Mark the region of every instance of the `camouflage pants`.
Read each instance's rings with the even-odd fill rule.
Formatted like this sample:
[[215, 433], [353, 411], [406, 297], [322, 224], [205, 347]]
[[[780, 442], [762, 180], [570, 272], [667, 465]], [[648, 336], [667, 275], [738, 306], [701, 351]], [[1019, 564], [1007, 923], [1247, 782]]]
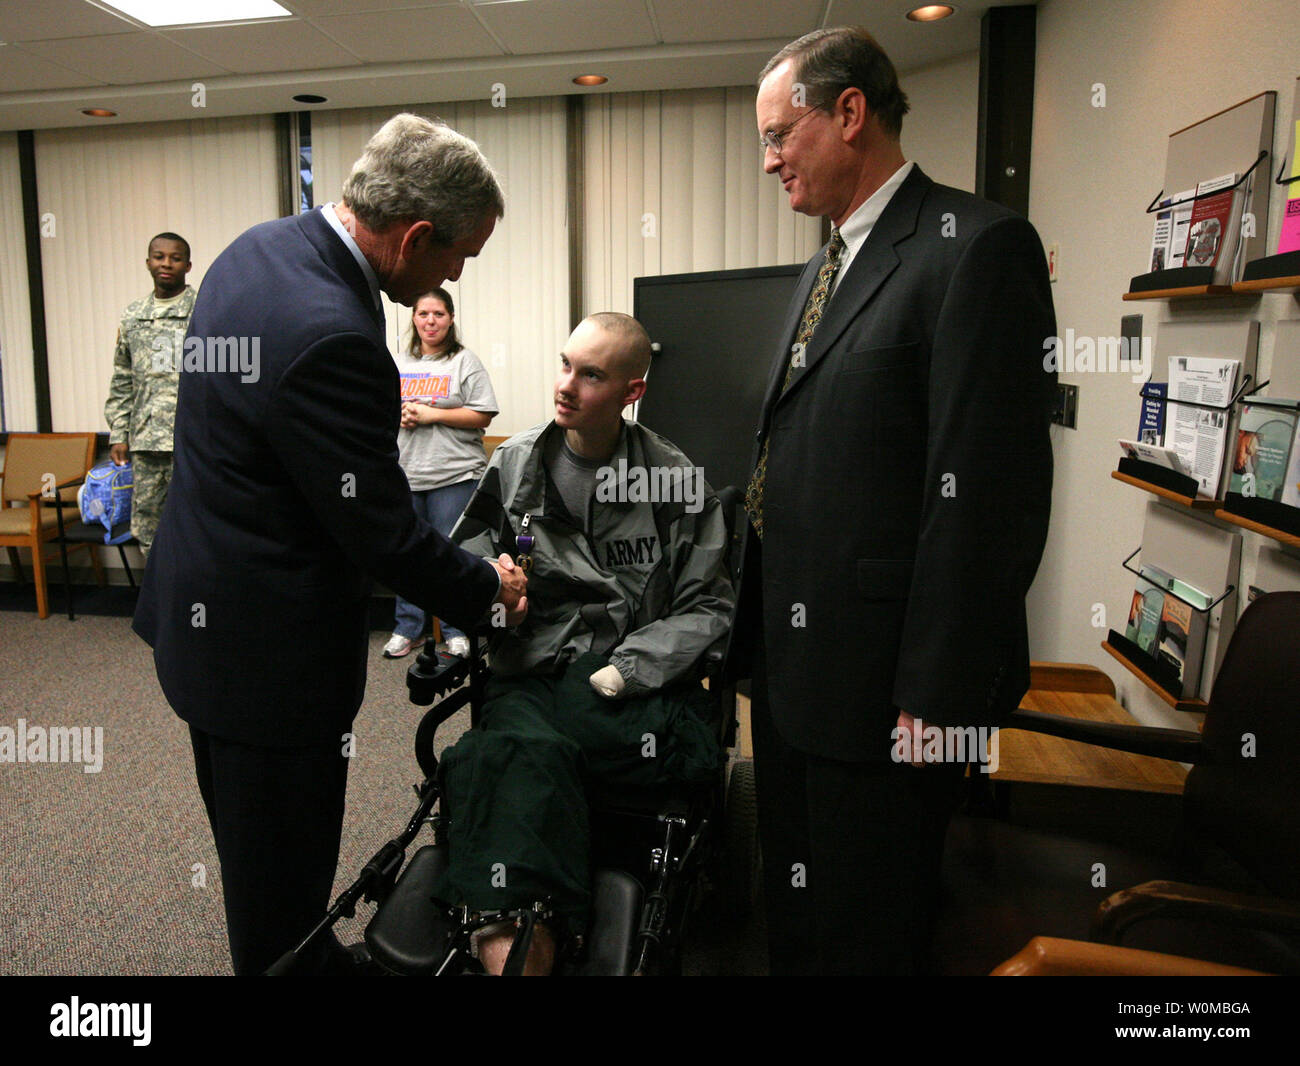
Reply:
[[166, 499], [172, 472], [173, 452], [131, 451], [130, 456], [132, 464], [133, 483], [131, 523], [131, 532], [139, 543], [142, 552], [147, 555], [155, 535]]

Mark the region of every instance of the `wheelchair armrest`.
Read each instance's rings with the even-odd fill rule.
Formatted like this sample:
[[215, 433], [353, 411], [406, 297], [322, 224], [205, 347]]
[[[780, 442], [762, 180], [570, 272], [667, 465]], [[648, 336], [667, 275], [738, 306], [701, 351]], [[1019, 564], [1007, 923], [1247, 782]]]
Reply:
[[411, 702], [423, 706], [431, 705], [440, 697], [462, 685], [470, 675], [471, 659], [450, 655], [437, 651], [428, 643], [408, 669], [406, 681]]
[[486, 645], [477, 632], [471, 631], [469, 635], [470, 657], [460, 657], [438, 652], [428, 644], [408, 669], [407, 680], [409, 699], [417, 705], [429, 707], [417, 727], [415, 745], [417, 761], [428, 780], [434, 780], [437, 770], [437, 761], [434, 755], [434, 738], [439, 726], [475, 699], [481, 699], [488, 671], [484, 656]]
[[1300, 902], [1276, 897], [1256, 896], [1215, 888], [1168, 881], [1151, 881], [1115, 893], [1100, 904], [1091, 924], [1090, 939], [1101, 943], [1118, 944], [1127, 927], [1151, 918], [1193, 919], [1223, 925], [1251, 928], [1279, 934], [1300, 934]]
[[1197, 762], [1203, 751], [1203, 739], [1200, 734], [1192, 731], [1089, 721], [1019, 708], [1000, 724], [1002, 729], [1022, 729], [1115, 750], [1180, 762]]

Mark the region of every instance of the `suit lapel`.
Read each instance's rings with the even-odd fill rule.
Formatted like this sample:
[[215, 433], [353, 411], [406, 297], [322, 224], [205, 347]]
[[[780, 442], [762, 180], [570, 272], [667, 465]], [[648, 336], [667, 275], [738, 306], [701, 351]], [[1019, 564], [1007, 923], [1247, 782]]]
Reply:
[[836, 287], [805, 353], [805, 369], [797, 374], [786, 392], [775, 399], [774, 405], [794, 392], [838, 341], [843, 332], [898, 267], [901, 257], [896, 247], [915, 235], [921, 204], [933, 182], [915, 165], [889, 202]]
[[361, 268], [348, 248], [322, 215], [320, 208], [295, 216], [307, 239], [317, 250], [326, 264], [348, 284], [379, 328], [384, 330], [383, 310], [375, 305], [369, 284]]

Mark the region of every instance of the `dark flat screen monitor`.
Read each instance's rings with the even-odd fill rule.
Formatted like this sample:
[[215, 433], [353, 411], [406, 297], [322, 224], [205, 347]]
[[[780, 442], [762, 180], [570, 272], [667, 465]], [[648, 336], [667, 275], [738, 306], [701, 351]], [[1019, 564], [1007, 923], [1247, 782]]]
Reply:
[[699, 467], [715, 491], [732, 484], [743, 491], [748, 480], [760, 408], [771, 367], [783, 342], [779, 335], [802, 264], [783, 266], [641, 278], [634, 279], [634, 313], [658, 347], [648, 376], [649, 388], [638, 409], [638, 422], [671, 440]]

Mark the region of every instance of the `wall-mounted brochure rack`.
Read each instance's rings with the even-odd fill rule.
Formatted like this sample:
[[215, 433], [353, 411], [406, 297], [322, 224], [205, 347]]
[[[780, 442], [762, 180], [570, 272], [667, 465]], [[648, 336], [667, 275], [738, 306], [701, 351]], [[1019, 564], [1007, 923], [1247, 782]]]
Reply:
[[[1160, 500], [1151, 500], [1146, 507], [1141, 549], [1143, 565], [1205, 595], [1199, 604], [1176, 592], [1170, 584], [1159, 587], [1204, 618], [1202, 655], [1185, 679], [1176, 664], [1142, 649], [1124, 633], [1111, 629], [1102, 647], [1167, 705], [1181, 711], [1203, 710], [1236, 622], [1241, 534], [1208, 518], [1194, 518]], [[1136, 551], [1123, 560], [1123, 568], [1139, 577], [1145, 576], [1131, 566]], [[1132, 616], [1131, 600], [1125, 614]]]
[[[1300, 547], [1300, 508], [1268, 497], [1229, 491], [1225, 496], [1222, 507], [1215, 511], [1216, 516], [1223, 520], [1295, 547]], [[1264, 397], [1250, 396], [1250, 401], [1253, 405], [1276, 408], [1281, 411], [1300, 411], [1300, 402], [1274, 400]], [[1296, 442], [1293, 428], [1291, 448], [1300, 447]]]
[[[1184, 685], [1180, 666], [1175, 659], [1165, 657], [1163, 650], [1159, 656], [1152, 655], [1125, 635], [1111, 629], [1106, 643], [1108, 651], [1127, 666], [1170, 705], [1183, 710], [1204, 710], [1205, 701], [1183, 695]], [[1171, 597], [1187, 607], [1191, 612], [1204, 617], [1204, 621], [1196, 630], [1199, 640], [1205, 641], [1208, 634], [1208, 622], [1214, 610], [1237, 590], [1231, 583], [1224, 591], [1207, 604], [1197, 603], [1180, 594], [1172, 587], [1161, 587], [1161, 595]], [[1147, 576], [1130, 564], [1142, 550], [1140, 546], [1122, 562], [1123, 568], [1141, 580]], [[1197, 670], [1201, 664], [1202, 647], [1195, 659]], [[1185, 658], [1190, 650], [1185, 648], [1184, 653]]]
[[[1203, 183], [1230, 173], [1241, 175], [1232, 188], [1249, 184], [1242, 210], [1254, 221], [1250, 233], [1243, 232], [1233, 253], [1246, 263], [1265, 254], [1271, 182], [1266, 162], [1272, 152], [1276, 92], [1267, 90], [1169, 135], [1163, 185], [1147, 209], [1151, 214], [1173, 210], [1178, 206], [1222, 192], [1182, 195], [1182, 190], [1195, 190]], [[1132, 278], [1124, 300], [1153, 300], [1216, 299], [1238, 295], [1254, 295], [1250, 289], [1238, 293], [1231, 284], [1213, 284], [1214, 266], [1182, 266], [1152, 271]], [[1159, 203], [1168, 189], [1177, 203]]]
[[[1221, 500], [1199, 495], [1199, 484], [1196, 478], [1164, 466], [1129, 456], [1120, 457], [1117, 469], [1111, 474], [1114, 478], [1186, 507], [1198, 510], [1213, 511], [1223, 505]], [[1244, 398], [1253, 395], [1254, 390], [1250, 390], [1252, 375], [1246, 372], [1239, 388], [1226, 405], [1216, 405], [1177, 399], [1151, 392], [1144, 383], [1139, 395], [1145, 400], [1157, 402], [1163, 407], [1173, 402], [1182, 406], [1227, 412]], [[1225, 443], [1224, 462], [1230, 462], [1232, 440]], [[1269, 382], [1265, 382], [1255, 388], [1263, 388]]]
[[[1242, 280], [1233, 285], [1233, 292], [1300, 291], [1300, 248], [1251, 259], [1245, 265]], [[1300, 79], [1297, 79], [1291, 124], [1284, 127], [1285, 135], [1282, 159], [1272, 183], [1274, 189], [1281, 188], [1280, 209], [1285, 213], [1288, 202], [1300, 198]], [[1291, 165], [1288, 175], [1288, 158]]]

